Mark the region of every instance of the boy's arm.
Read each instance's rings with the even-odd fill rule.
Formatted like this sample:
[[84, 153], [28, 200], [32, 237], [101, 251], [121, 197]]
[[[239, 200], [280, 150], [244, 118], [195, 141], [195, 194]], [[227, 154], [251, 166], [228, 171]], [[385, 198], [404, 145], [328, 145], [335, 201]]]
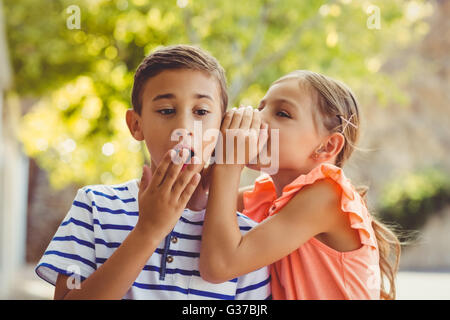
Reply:
[[281, 211], [264, 221], [242, 236], [240, 232], [235, 213], [238, 193], [240, 170], [233, 166], [216, 166], [213, 171], [208, 204], [203, 229], [200, 259], [200, 273], [204, 279], [211, 282], [218, 283], [237, 277], [270, 264], [286, 256], [314, 236], [320, 233], [329, 231], [336, 224], [339, 197], [339, 193], [333, 182], [326, 180], [321, 180], [297, 193]]
[[169, 150], [156, 170], [150, 182], [150, 169], [145, 165], [139, 188], [139, 217], [136, 226], [122, 243], [104, 263], [86, 279], [82, 282], [79, 289], [68, 289], [67, 276], [59, 274], [55, 287], [55, 299], [122, 299], [144, 267], [146, 262], [163, 238], [170, 232], [177, 221], [200, 180], [199, 172], [201, 168], [198, 161], [193, 161], [193, 164], [189, 164], [185, 170], [181, 172], [182, 165], [187, 160], [188, 152], [184, 152], [182, 159], [178, 164], [172, 163], [173, 153]]
[[[69, 276], [59, 274], [56, 282], [54, 300], [65, 299], [74, 299], [79, 300], [96, 299], [121, 299], [129, 289], [145, 265], [146, 262], [155, 250], [162, 239], [157, 236], [149, 236], [148, 232], [143, 232], [135, 227], [130, 233], [117, 250], [106, 260], [104, 264], [81, 283], [79, 289], [68, 289], [68, 284]], [[157, 235], [159, 231], [152, 234]]]

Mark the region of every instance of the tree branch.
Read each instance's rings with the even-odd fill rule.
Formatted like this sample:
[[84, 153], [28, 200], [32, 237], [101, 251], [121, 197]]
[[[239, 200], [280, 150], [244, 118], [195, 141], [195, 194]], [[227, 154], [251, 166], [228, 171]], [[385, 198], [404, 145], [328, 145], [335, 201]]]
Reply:
[[[234, 66], [237, 70], [241, 70], [244, 64], [248, 63], [253, 64], [255, 57], [262, 45], [264, 41], [265, 36], [268, 25], [270, 10], [273, 4], [271, 1], [266, 1], [263, 5], [261, 9], [259, 17], [259, 21], [256, 33], [246, 50], [245, 53], [238, 63]], [[241, 71], [235, 78], [230, 86], [229, 91], [230, 101], [234, 102], [235, 99], [240, 92], [242, 87], [242, 83], [245, 77]]]
[[[234, 79], [229, 91], [230, 104], [234, 104], [236, 99], [242, 91], [248, 88], [250, 84], [258, 78], [265, 69], [283, 59], [290, 50], [298, 44], [304, 30], [315, 27], [321, 20], [321, 16], [317, 14], [305, 21], [294, 30], [289, 38], [280, 49], [269, 56], [259, 61], [252, 61], [251, 65], [253, 65], [250, 71], [243, 75], [242, 73], [238, 75], [236, 79]], [[256, 40], [255, 44], [261, 40]]]

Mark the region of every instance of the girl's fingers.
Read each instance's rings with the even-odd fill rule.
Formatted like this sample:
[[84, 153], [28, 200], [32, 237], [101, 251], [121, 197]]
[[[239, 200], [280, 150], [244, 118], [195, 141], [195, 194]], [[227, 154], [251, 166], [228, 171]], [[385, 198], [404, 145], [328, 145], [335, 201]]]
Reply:
[[239, 128], [243, 130], [245, 130], [249, 129], [252, 123], [253, 114], [254, 112], [252, 107], [250, 106], [248, 106], [244, 108], [242, 119]]
[[269, 131], [268, 124], [263, 122], [261, 124], [261, 128], [259, 132], [258, 143], [258, 155], [262, 151], [268, 140], [268, 129]]
[[172, 163], [168, 170], [162, 183], [161, 186], [165, 191], [169, 191], [172, 190], [173, 185], [177, 178], [182, 167], [190, 154], [190, 150], [184, 148], [179, 151], [182, 155], [177, 155], [174, 157], [172, 157]]
[[236, 110], [233, 115], [233, 118], [229, 126], [229, 129], [239, 129], [240, 127], [240, 126], [244, 111], [244, 108], [240, 108]]
[[159, 164], [152, 178], [151, 184], [156, 187], [160, 186], [162, 183], [166, 174], [167, 170], [170, 165], [172, 161], [173, 156], [175, 155], [175, 151], [172, 149], [168, 151], [167, 151], [163, 158]]
[[258, 131], [261, 129], [261, 125], [262, 121], [260, 113], [256, 108], [254, 111], [253, 109], [252, 121], [250, 127], [250, 128], [255, 130]]
[[201, 179], [201, 177], [200, 173], [195, 173], [192, 177], [187, 185], [186, 185], [179, 198], [179, 204], [184, 208], [189, 200], [196, 189]]
[[178, 199], [188, 183], [190, 182], [192, 178], [195, 174], [200, 172], [203, 167], [203, 166], [200, 162], [199, 158], [194, 156], [192, 159], [192, 163], [187, 166], [179, 175], [173, 186], [172, 191], [173, 197], [174, 199]]
[[225, 131], [223, 130], [228, 129], [231, 122], [233, 118], [234, 113], [234, 109], [233, 109], [226, 112], [222, 121], [221, 127], [221, 131]]

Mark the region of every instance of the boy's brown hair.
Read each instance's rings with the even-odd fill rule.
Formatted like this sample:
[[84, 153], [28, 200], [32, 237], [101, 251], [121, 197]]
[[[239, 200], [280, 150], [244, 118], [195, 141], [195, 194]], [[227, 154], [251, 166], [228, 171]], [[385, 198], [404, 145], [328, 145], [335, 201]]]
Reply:
[[209, 53], [197, 47], [189, 45], [175, 45], [165, 47], [158, 49], [146, 57], [138, 67], [134, 77], [134, 82], [132, 92], [132, 103], [134, 111], [140, 115], [142, 111], [142, 89], [149, 78], [153, 77], [166, 70], [185, 69], [203, 71], [215, 77], [219, 83], [222, 112], [224, 113], [227, 107], [228, 99], [226, 79], [224, 70], [216, 59]]

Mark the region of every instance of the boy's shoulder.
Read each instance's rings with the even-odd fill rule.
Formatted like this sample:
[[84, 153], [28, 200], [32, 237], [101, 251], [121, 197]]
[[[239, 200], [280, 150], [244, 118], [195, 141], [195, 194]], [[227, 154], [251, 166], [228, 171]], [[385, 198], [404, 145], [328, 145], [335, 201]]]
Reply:
[[133, 179], [119, 184], [109, 185], [103, 184], [87, 185], [80, 188], [79, 191], [87, 195], [91, 198], [99, 197], [108, 199], [113, 200], [124, 200], [125, 203], [131, 201], [123, 197], [128, 197], [128, 199], [135, 198], [138, 194], [138, 190], [137, 179]]
[[256, 226], [258, 223], [242, 213], [238, 212], [236, 212], [236, 213], [241, 231], [242, 230], [247, 231]]

